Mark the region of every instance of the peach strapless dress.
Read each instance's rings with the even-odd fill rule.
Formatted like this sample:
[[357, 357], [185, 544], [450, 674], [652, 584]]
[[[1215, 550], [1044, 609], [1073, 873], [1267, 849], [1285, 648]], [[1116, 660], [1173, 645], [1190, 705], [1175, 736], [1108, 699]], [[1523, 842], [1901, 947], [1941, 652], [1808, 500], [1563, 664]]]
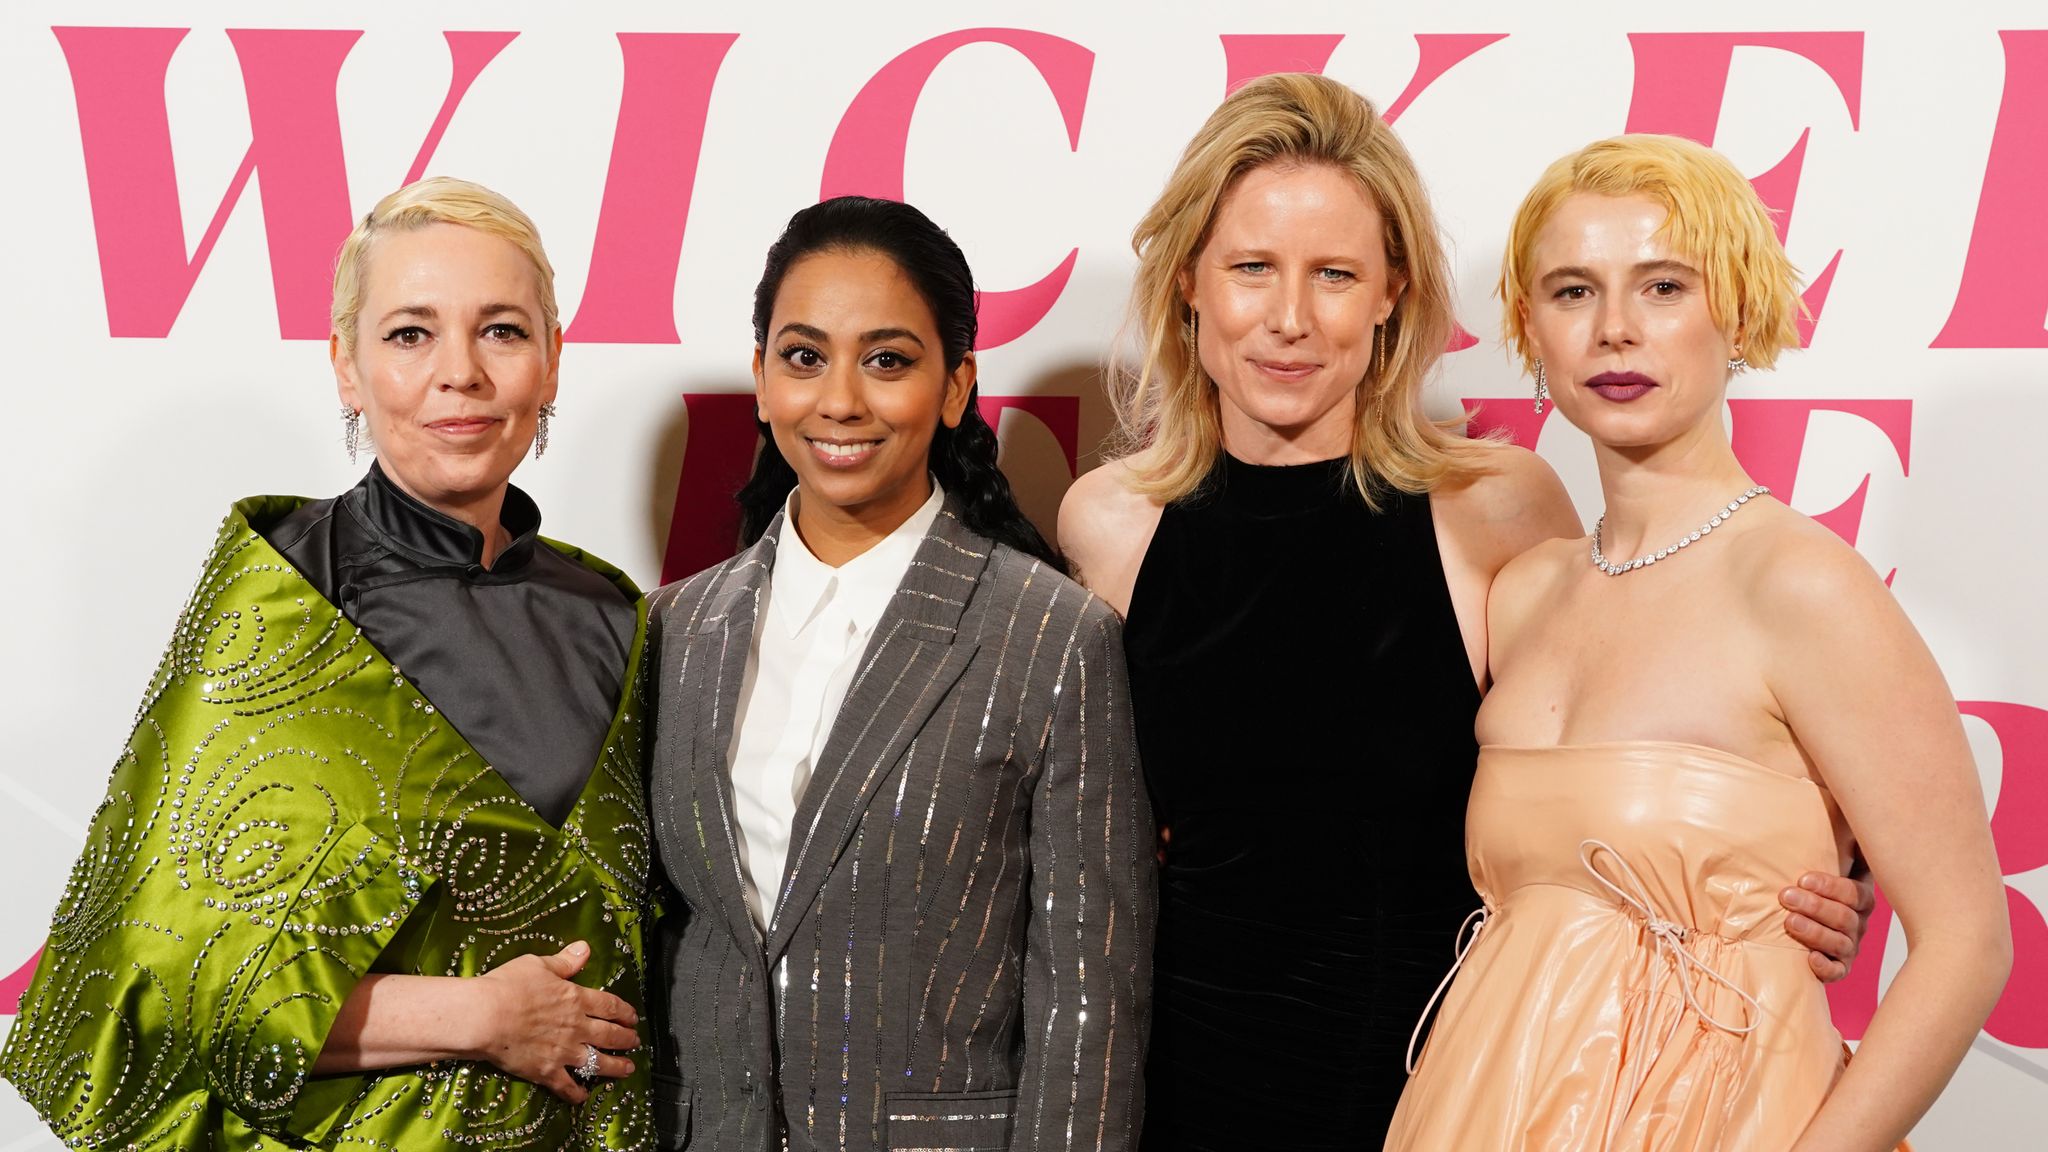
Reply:
[[1483, 747], [1466, 819], [1468, 867], [1483, 906], [1391, 1125], [1385, 1148], [1429, 1152], [1588, 1152], [1592, 1150], [1784, 1152], [1804, 1129], [1841, 1071], [1846, 1054], [1804, 949], [1787, 936], [1777, 892], [1807, 870], [1838, 870], [1829, 816], [1816, 786], [1729, 753], [1683, 743], [1631, 742], [1544, 748]]

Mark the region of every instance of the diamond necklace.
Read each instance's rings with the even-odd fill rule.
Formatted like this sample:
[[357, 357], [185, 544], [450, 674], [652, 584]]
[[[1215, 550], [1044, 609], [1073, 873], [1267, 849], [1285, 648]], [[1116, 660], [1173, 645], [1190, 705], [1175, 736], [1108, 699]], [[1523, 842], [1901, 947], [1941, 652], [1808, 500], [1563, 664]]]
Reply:
[[1770, 488], [1756, 485], [1730, 502], [1698, 529], [1681, 538], [1672, 546], [1618, 565], [1608, 563], [1602, 551], [1601, 540], [1604, 523], [1604, 511], [1596, 522], [1591, 548], [1591, 562], [1595, 567], [1611, 576], [1617, 576], [1673, 556], [1719, 526], [1752, 498], [1770, 493]]

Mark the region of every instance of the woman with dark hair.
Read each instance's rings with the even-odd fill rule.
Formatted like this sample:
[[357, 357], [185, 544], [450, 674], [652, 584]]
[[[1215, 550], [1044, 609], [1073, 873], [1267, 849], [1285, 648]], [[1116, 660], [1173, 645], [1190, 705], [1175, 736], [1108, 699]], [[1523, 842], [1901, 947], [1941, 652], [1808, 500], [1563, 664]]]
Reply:
[[1153, 828], [1137, 765], [1117, 617], [1063, 574], [1057, 556], [1020, 512], [996, 463], [996, 437], [975, 409], [975, 295], [961, 250], [915, 207], [849, 196], [799, 211], [771, 249], [756, 297], [754, 379], [765, 443], [742, 499], [744, 550], [732, 560], [659, 591], [650, 602], [657, 726], [649, 797], [664, 874], [679, 895], [659, 928], [649, 993], [668, 1000], [656, 1046], [656, 1123], [662, 1146], [724, 1149], [1133, 1147], [1139, 1125], [1154, 901]]

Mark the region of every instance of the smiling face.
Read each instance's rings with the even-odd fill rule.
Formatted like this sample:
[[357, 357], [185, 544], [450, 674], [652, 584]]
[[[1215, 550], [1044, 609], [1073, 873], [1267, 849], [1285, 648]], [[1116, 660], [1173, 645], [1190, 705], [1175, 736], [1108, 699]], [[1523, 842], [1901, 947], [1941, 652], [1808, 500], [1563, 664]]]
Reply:
[[362, 412], [384, 474], [413, 497], [448, 514], [500, 500], [509, 477], [533, 441], [539, 407], [555, 398], [561, 334], [544, 330], [535, 266], [512, 242], [462, 225], [440, 223], [378, 237], [368, 257], [354, 350], [331, 338], [330, 351], [342, 404]]
[[1337, 458], [1350, 452], [1359, 387], [1371, 369], [1375, 327], [1389, 317], [1404, 283], [1387, 263], [1383, 217], [1355, 176], [1329, 165], [1274, 165], [1254, 169], [1236, 181], [1220, 201], [1208, 238], [1183, 281], [1183, 296], [1198, 315], [1197, 349], [1202, 368], [1218, 387], [1224, 444], [1233, 455], [1254, 463], [1285, 463]]
[[799, 477], [798, 528], [822, 559], [817, 530], [879, 538], [907, 520], [930, 495], [929, 452], [938, 427], [959, 425], [976, 375], [973, 353], [949, 371], [932, 309], [892, 259], [872, 251], [825, 250], [801, 258], [789, 268], [776, 293], [767, 330], [767, 344], [756, 351], [754, 370], [758, 408], [779, 450]]
[[1736, 343], [1713, 318], [1702, 274], [1659, 235], [1668, 211], [1654, 198], [1576, 193], [1563, 202], [1535, 237], [1525, 321], [1530, 350], [1543, 361], [1551, 397], [1565, 416], [1602, 446], [1625, 449], [1655, 448], [1677, 440], [1722, 434], [1720, 414]]

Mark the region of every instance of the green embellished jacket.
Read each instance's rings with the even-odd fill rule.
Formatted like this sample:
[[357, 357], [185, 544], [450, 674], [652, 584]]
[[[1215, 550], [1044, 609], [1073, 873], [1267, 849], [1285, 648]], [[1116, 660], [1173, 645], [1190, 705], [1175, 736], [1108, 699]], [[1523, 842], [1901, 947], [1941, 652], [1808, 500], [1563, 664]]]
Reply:
[[[159, 665], [54, 915], [43, 956], [0, 1057], [0, 1069], [69, 1148], [161, 1150], [348, 1148], [388, 1150], [652, 1148], [644, 1053], [632, 1078], [600, 1082], [580, 1107], [485, 1064], [453, 1061], [360, 1074], [313, 1075], [312, 1068], [337, 1011], [366, 972], [475, 976], [525, 953], [552, 953], [581, 938], [593, 951], [577, 980], [642, 1005], [642, 933], [652, 916], [650, 835], [641, 779], [643, 606], [619, 704], [599, 762], [560, 830], [541, 819], [384, 657], [251, 526], [271, 524], [304, 502], [292, 497], [256, 497], [231, 511]], [[553, 546], [639, 598], [624, 574], [572, 548]]]

